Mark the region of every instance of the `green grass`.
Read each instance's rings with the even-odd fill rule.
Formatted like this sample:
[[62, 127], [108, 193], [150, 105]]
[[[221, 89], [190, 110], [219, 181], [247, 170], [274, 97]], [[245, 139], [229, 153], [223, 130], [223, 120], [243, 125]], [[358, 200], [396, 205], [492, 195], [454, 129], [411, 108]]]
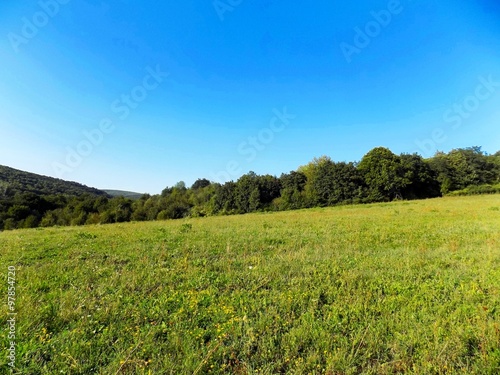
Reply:
[[[17, 369], [20, 374], [448, 374], [499, 374], [500, 370], [500, 197], [493, 195], [392, 203], [174, 221], [26, 230], [0, 233], [0, 267], [3, 277], [2, 295], [6, 296], [8, 265], [17, 266]], [[7, 327], [7, 302], [2, 304], [1, 325]], [[8, 373], [5, 355], [0, 356], [0, 373]], [[6, 354], [8, 344], [3, 330], [0, 350]]]

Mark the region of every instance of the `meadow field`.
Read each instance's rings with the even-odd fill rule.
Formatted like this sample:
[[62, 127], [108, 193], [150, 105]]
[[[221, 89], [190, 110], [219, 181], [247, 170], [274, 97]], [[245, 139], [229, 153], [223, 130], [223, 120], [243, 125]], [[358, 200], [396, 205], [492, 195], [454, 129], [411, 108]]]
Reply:
[[1, 344], [0, 373], [10, 373], [8, 356], [8, 267], [15, 267], [16, 369], [17, 374], [425, 374], [500, 374], [500, 195], [490, 195], [389, 203], [171, 221], [21, 230], [0, 233], [0, 272], [2, 276]]

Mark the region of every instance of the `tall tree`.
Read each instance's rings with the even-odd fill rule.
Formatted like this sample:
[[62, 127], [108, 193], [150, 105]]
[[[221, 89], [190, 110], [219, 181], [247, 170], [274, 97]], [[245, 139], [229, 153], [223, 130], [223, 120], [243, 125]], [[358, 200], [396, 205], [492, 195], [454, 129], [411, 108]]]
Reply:
[[329, 205], [333, 205], [341, 203], [353, 203], [360, 202], [364, 195], [365, 188], [363, 179], [361, 173], [356, 167], [354, 163], [338, 162], [340, 163], [334, 163], [331, 167], [331, 171], [333, 182], [332, 190], [329, 197], [328, 202]]
[[304, 190], [307, 182], [307, 178], [305, 174], [299, 171], [292, 171], [287, 174], [282, 174], [280, 177], [280, 181], [282, 188], [280, 192], [281, 201], [279, 205], [278, 204], [278, 209], [282, 210], [303, 208], [306, 206]]
[[195, 190], [203, 188], [208, 186], [212, 183], [207, 179], [203, 178], [204, 179], [197, 179], [193, 184], [191, 187], [192, 190]]
[[[259, 189], [258, 178], [256, 174], [252, 171], [240, 177], [236, 183], [236, 187], [234, 196], [235, 204], [236, 208], [239, 213], [247, 213], [252, 211], [252, 209], [255, 205], [255, 195], [254, 191]], [[253, 192], [253, 197], [252, 206], [251, 208], [250, 201], [250, 197]]]
[[368, 152], [362, 159], [358, 166], [359, 170], [362, 174], [368, 188], [368, 198], [373, 201], [378, 201], [391, 200], [401, 196], [403, 190], [408, 183], [404, 176], [404, 169], [402, 166], [400, 157], [399, 157], [386, 148], [378, 147]]
[[403, 198], [408, 199], [415, 199], [432, 198], [441, 196], [440, 185], [437, 179], [437, 174], [421, 156], [417, 154], [402, 154], [400, 157], [401, 162], [404, 172], [404, 186], [401, 192]]

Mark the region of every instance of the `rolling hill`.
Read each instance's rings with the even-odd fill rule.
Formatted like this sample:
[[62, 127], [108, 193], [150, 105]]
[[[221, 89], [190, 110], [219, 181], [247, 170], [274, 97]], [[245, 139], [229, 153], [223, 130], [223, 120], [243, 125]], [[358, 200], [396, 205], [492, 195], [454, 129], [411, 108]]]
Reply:
[[66, 181], [61, 179], [53, 178], [19, 170], [5, 166], [0, 165], [0, 197], [6, 197], [13, 196], [17, 193], [33, 193], [39, 195], [61, 195], [78, 196], [84, 194], [89, 194], [99, 196], [108, 196], [107, 193], [101, 190], [89, 187], [79, 183]]
[[120, 196], [134, 200], [136, 200], [140, 199], [143, 195], [143, 194], [135, 192], [132, 192], [119, 190], [107, 189], [102, 190], [109, 195], [113, 197], [120, 197]]

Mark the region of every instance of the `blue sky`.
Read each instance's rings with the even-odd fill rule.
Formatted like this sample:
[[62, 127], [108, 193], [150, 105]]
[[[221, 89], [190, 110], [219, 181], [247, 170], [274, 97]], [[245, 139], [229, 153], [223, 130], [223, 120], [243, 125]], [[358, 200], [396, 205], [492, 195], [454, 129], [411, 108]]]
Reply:
[[23, 2], [5, 1], [0, 4], [0, 164], [98, 187], [157, 193], [183, 179], [190, 186], [199, 176], [218, 181], [235, 179], [251, 170], [260, 174], [288, 172], [324, 154], [338, 161], [357, 161], [373, 147], [385, 146], [397, 153], [416, 152], [428, 157], [438, 150], [479, 145], [492, 154], [500, 149], [500, 6], [497, 1], [428, 1], [406, 0], [345, 2], [332, 0], [309, 3], [268, 0], [216, 0], [169, 2], [154, 1], [45, 0]]

